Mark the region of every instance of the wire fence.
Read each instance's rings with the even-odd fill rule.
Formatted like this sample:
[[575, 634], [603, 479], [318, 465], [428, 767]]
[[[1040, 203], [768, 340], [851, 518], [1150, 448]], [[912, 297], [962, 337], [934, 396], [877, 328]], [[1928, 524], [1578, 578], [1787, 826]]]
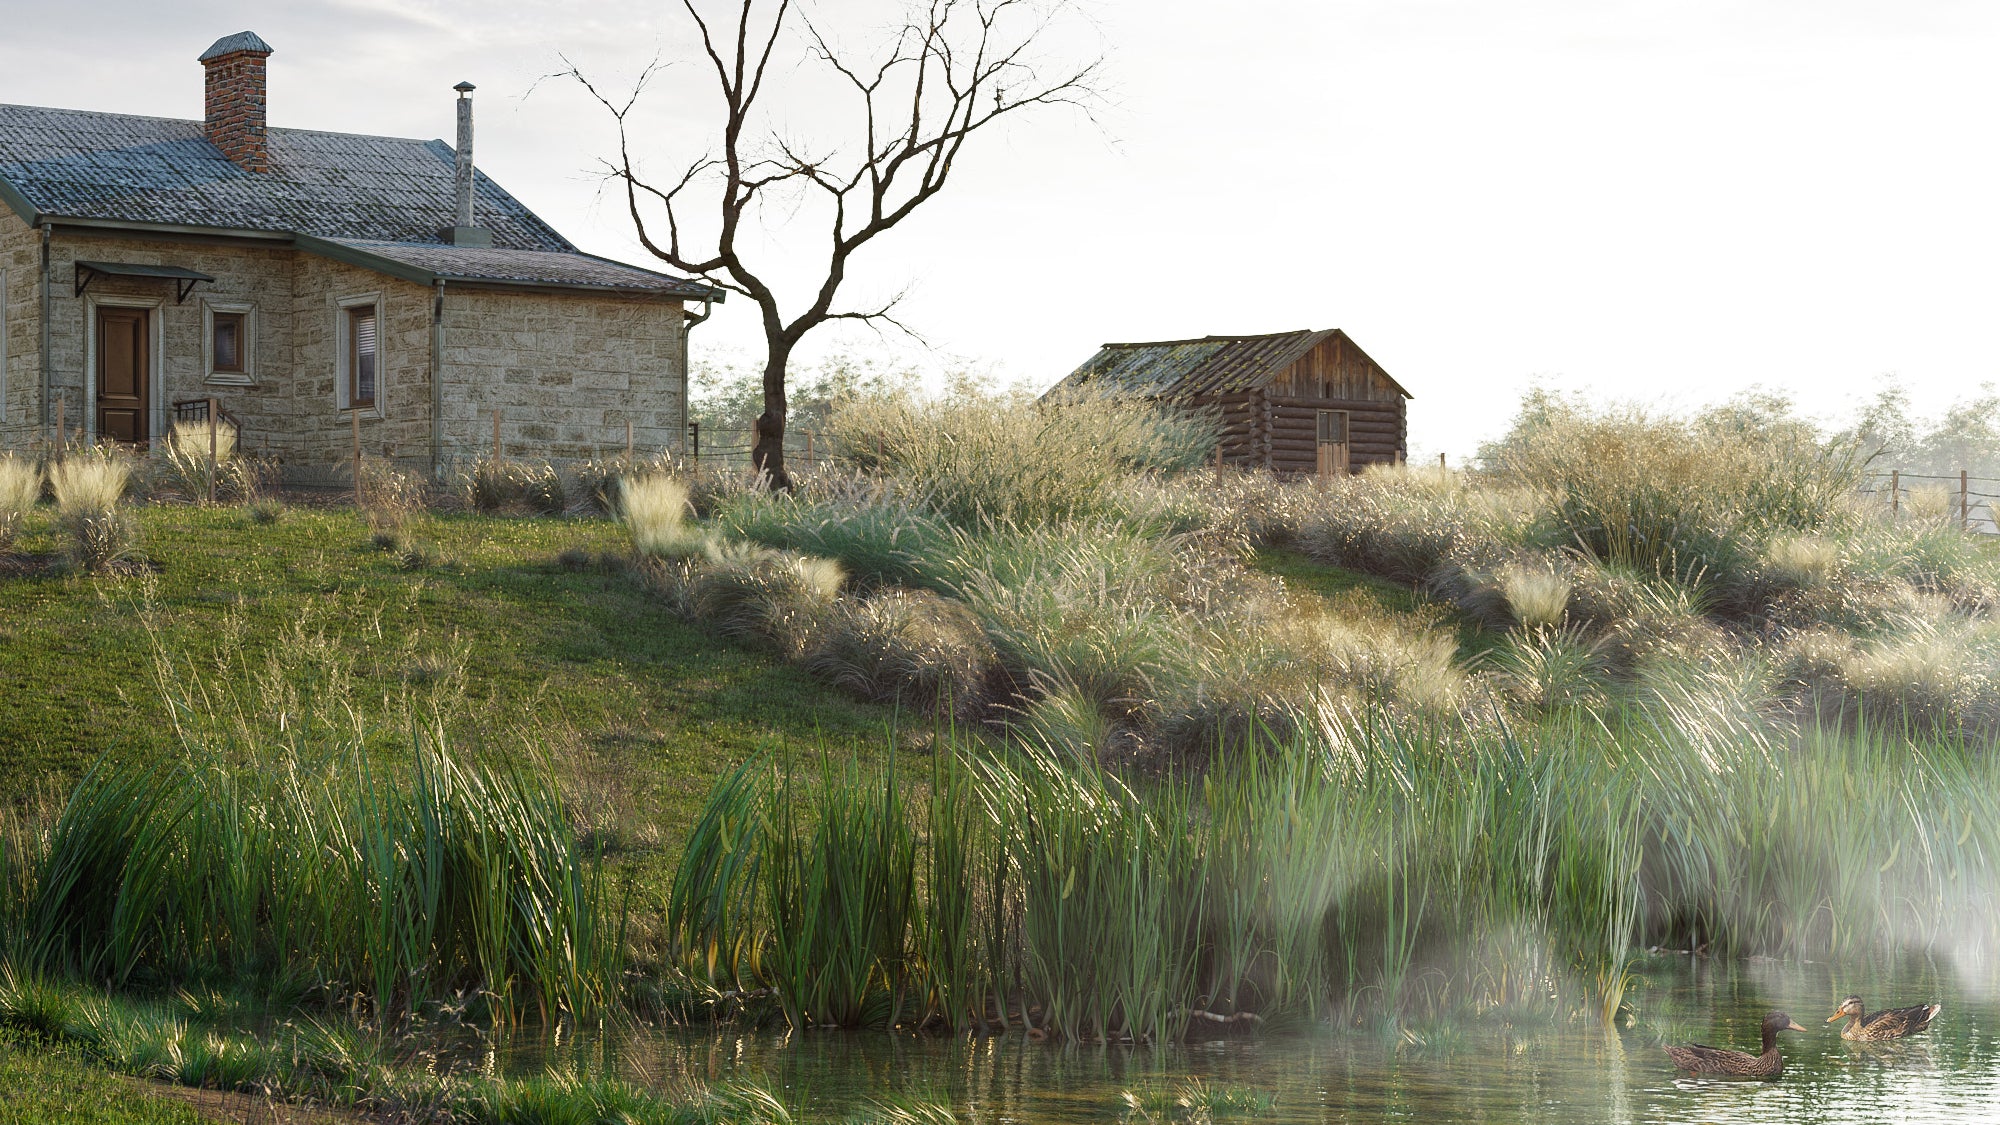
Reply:
[[1860, 491], [1862, 495], [1875, 497], [1895, 515], [1924, 515], [1955, 520], [1963, 529], [1980, 534], [2000, 535], [2000, 521], [1996, 521], [1996, 503], [2000, 503], [2000, 478], [1973, 476], [1968, 469], [1955, 474], [1923, 474], [1897, 469], [1870, 473]]

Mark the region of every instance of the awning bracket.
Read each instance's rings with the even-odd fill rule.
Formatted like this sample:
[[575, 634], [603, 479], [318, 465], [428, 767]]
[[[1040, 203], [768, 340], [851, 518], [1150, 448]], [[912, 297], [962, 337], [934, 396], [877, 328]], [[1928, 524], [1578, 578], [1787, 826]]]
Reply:
[[177, 305], [184, 303], [197, 284], [204, 282], [213, 283], [216, 279], [209, 275], [181, 267], [144, 264], [95, 262], [78, 261], [75, 265], [74, 295], [80, 299], [94, 280], [102, 276], [165, 280], [174, 283]]

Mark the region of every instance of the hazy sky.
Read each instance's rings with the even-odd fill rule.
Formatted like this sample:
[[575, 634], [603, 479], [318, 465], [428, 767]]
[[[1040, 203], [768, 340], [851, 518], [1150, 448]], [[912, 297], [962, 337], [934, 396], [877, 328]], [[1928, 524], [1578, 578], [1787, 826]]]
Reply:
[[[1459, 456], [1497, 429], [1531, 380], [1628, 397], [1702, 403], [1755, 383], [1790, 392], [1813, 411], [1839, 412], [1893, 376], [1930, 409], [2000, 377], [2000, 5], [1952, 0], [1288, 0], [1095, 0], [1057, 46], [1078, 55], [1107, 54], [1108, 103], [1095, 123], [1057, 112], [1011, 130], [964, 164], [951, 191], [880, 247], [856, 297], [915, 286], [903, 312], [946, 355], [1041, 385], [1055, 381], [1104, 342], [1341, 326], [1412, 391], [1412, 446]], [[1, 0], [0, 101], [186, 117], [201, 115], [200, 52], [219, 36], [249, 28], [272, 42], [270, 109], [273, 125], [449, 138], [453, 82], [478, 83], [480, 165], [586, 249], [643, 262], [620, 203], [602, 198], [588, 166], [613, 143], [603, 115], [559, 82], [528, 91], [565, 56], [616, 85], [657, 54], [673, 62], [643, 116], [639, 148], [660, 170], [698, 151], [713, 108], [675, 3], [631, 0], [325, 0], [313, 3], [121, 0], [57, 5]], [[696, 354], [754, 353], [760, 341], [748, 303], [733, 302], [693, 336]], [[817, 0], [815, 17], [863, 42], [893, 7], [870, 0]], [[792, 82], [780, 123], [807, 136], [838, 123], [829, 104]], [[867, 334], [825, 344], [876, 348]]]

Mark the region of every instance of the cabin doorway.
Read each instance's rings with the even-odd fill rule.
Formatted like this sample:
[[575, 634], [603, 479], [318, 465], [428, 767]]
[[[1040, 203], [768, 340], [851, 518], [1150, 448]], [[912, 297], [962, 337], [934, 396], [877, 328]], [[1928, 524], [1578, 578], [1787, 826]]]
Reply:
[[1346, 475], [1350, 472], [1349, 451], [1349, 415], [1347, 411], [1323, 411], [1317, 411], [1317, 475], [1323, 479]]
[[130, 444], [143, 444], [150, 440], [151, 313], [149, 309], [100, 306], [96, 309], [97, 328], [96, 351], [96, 433], [99, 438]]

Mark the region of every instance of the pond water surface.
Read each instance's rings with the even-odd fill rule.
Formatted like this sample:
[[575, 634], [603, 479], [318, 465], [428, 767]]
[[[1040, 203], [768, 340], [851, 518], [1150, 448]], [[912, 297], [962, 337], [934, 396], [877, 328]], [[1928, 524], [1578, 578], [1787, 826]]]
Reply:
[[[1318, 1032], [1201, 1042], [1161, 1049], [1037, 1044], [1017, 1035], [972, 1040], [887, 1032], [735, 1033], [649, 1032], [555, 1049], [519, 1049], [509, 1054], [509, 1069], [532, 1070], [553, 1064], [609, 1069], [645, 1083], [756, 1081], [776, 1089], [806, 1122], [838, 1121], [876, 1096], [896, 1092], [949, 1101], [963, 1121], [1042, 1125], [1133, 1120], [1123, 1094], [1175, 1090], [1194, 1078], [1212, 1086], [1276, 1095], [1273, 1107], [1249, 1120], [1276, 1123], [1391, 1121], [1516, 1123], [2000, 1122], [2000, 1005], [1992, 988], [1970, 986], [1952, 967], [1921, 960], [1851, 966], [1668, 958], [1648, 963], [1633, 996], [1633, 1027], [1609, 1035], [1589, 1023], [1504, 1027], [1483, 1020], [1449, 1030]], [[1658, 1043], [1690, 1040], [1756, 1051], [1760, 1017], [1773, 1008], [1788, 1011], [1808, 1032], [1781, 1036], [1786, 1072], [1775, 1082], [1692, 1080], [1677, 1075]], [[1893, 1045], [1848, 1044], [1826, 1020], [1840, 997], [1855, 991], [1876, 1008], [1938, 1000], [1945, 1008], [1933, 1030]]]

